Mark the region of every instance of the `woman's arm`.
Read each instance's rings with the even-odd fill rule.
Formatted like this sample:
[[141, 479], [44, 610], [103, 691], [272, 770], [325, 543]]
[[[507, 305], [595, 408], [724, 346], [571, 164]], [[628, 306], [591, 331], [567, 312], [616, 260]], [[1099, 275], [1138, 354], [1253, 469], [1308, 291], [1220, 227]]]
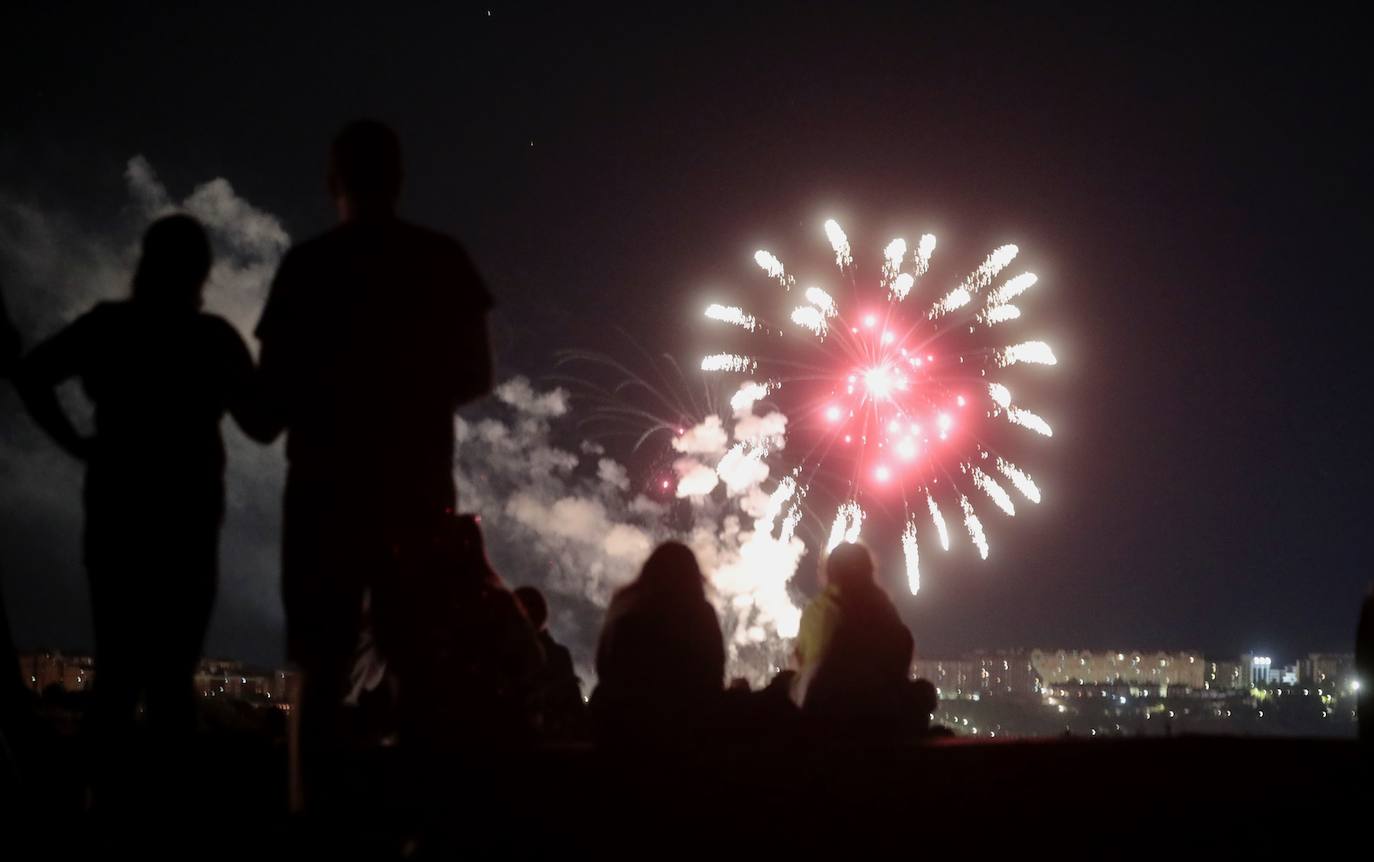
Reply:
[[270, 443], [282, 432], [284, 424], [272, 406], [265, 390], [263, 373], [255, 366], [246, 346], [236, 332], [225, 323], [226, 339], [230, 344], [230, 361], [227, 406], [236, 423], [247, 436], [260, 443]]
[[83, 462], [90, 456], [92, 438], [82, 436], [58, 401], [55, 387], [78, 373], [86, 339], [87, 319], [83, 317], [32, 350], [21, 362], [15, 377], [17, 391], [34, 420], [61, 448]]

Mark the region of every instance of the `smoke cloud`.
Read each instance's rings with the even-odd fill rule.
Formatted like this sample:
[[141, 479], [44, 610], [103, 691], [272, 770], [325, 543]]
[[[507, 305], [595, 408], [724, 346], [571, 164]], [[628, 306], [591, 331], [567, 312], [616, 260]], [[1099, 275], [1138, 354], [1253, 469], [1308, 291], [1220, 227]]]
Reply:
[[[761, 684], [784, 659], [800, 615], [787, 586], [804, 552], [804, 544], [776, 523], [795, 488], [785, 480], [770, 490], [770, 456], [785, 447], [786, 417], [776, 412], [757, 415], [753, 407], [768, 389], [755, 383], [736, 395], [729, 416], [708, 415], [676, 436], [671, 443], [675, 481], [643, 493], [627, 468], [593, 440], [556, 444], [570, 433], [577, 404], [563, 388], [541, 389], [522, 376], [501, 383], [491, 398], [455, 419], [460, 507], [481, 515], [493, 563], [511, 585], [536, 584], [549, 593], [552, 629], [571, 647], [586, 680], [605, 608], [615, 590], [630, 582], [657, 543], [676, 538], [693, 548], [709, 581], [709, 593], [721, 617], [732, 673]], [[225, 316], [255, 349], [251, 334], [289, 235], [277, 218], [240, 197], [225, 179], [212, 179], [179, 199], [166, 188], [147, 159], [135, 156], [125, 167], [129, 203], [122, 225], [112, 230], [92, 230], [60, 211], [0, 196], [0, 274], [10, 307], [28, 346], [49, 336], [99, 301], [126, 297], [142, 229], [159, 215], [182, 210], [200, 219], [210, 232], [217, 256], [206, 295], [207, 310]], [[81, 524], [80, 469], [40, 435], [7, 387], [0, 396], [1, 508], [13, 539], [0, 548], [5, 590], [19, 645], [89, 646], [86, 588], [78, 553]], [[221, 586], [206, 652], [266, 663], [280, 662], [283, 619], [279, 596], [278, 541], [284, 460], [280, 446], [258, 447], [226, 422], [228, 507], [221, 545]], [[79, 409], [84, 399], [72, 393], [72, 406]]]

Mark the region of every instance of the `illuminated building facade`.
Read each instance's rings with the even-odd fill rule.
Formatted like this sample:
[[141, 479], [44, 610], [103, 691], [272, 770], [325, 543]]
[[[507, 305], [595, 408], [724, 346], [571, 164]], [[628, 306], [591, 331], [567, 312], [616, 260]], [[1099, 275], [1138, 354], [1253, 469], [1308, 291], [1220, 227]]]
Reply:
[[1030, 662], [1045, 684], [1108, 685], [1118, 683], [1156, 687], [1177, 687], [1202, 690], [1207, 682], [1208, 666], [1201, 654], [1193, 652], [1037, 650], [1030, 652]]

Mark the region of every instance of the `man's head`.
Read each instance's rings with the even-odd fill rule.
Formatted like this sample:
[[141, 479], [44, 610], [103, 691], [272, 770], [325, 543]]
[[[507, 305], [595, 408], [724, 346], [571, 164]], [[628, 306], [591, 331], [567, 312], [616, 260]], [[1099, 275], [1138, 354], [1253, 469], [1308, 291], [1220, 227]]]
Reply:
[[540, 591], [532, 586], [521, 586], [514, 591], [514, 596], [524, 611], [531, 624], [536, 631], [542, 631], [547, 624], [548, 612], [547, 603]]
[[826, 583], [834, 585], [842, 591], [873, 584], [874, 565], [869, 551], [862, 545], [854, 543], [842, 543], [831, 552], [826, 564]]
[[402, 180], [402, 167], [399, 140], [391, 128], [377, 120], [357, 120], [344, 127], [335, 138], [331, 147], [327, 175], [328, 190], [338, 206], [342, 220], [349, 220], [360, 216], [389, 215], [394, 211], [399, 196]]

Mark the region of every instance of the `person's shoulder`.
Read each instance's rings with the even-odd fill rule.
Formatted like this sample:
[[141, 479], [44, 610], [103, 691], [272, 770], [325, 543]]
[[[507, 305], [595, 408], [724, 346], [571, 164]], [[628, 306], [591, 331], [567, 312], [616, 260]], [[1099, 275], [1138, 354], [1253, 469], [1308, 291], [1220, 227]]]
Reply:
[[408, 242], [418, 245], [426, 246], [437, 252], [444, 253], [457, 253], [466, 254], [462, 244], [453, 236], [429, 227], [401, 219], [397, 219], [392, 225], [392, 229]]
[[197, 323], [206, 338], [210, 338], [229, 343], [243, 343], [243, 339], [238, 330], [225, 318], [217, 314], [209, 312], [200, 312], [197, 316]]
[[480, 276], [465, 246], [454, 236], [431, 228], [404, 221], [397, 220], [395, 228], [414, 254], [444, 267], [463, 278], [475, 282], [480, 282]]
[[347, 242], [346, 225], [336, 225], [323, 232], [293, 244], [284, 254], [280, 263], [281, 269], [307, 264], [321, 258], [332, 256], [341, 245]]
[[81, 330], [99, 330], [107, 327], [123, 325], [136, 318], [136, 310], [132, 301], [127, 300], [105, 300], [99, 301], [69, 324], [70, 328]]

